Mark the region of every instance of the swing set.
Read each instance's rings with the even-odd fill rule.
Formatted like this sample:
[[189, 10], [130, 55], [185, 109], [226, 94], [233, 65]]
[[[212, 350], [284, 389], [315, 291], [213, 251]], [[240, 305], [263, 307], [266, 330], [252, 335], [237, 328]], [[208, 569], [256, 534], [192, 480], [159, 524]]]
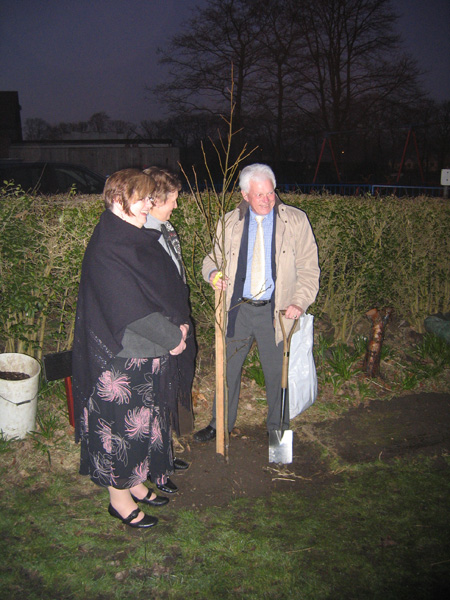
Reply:
[[[425, 184], [423, 169], [418, 147], [416, 134], [414, 128], [410, 125], [407, 135], [398, 172], [395, 183], [398, 184], [403, 170], [407, 150], [412, 137], [414, 145], [422, 183]], [[332, 143], [332, 135], [335, 135], [341, 132], [327, 132], [324, 136], [319, 155], [313, 180], [313, 184], [315, 184], [326, 146], [328, 145], [336, 173], [338, 181], [341, 184], [341, 178], [335, 154]]]

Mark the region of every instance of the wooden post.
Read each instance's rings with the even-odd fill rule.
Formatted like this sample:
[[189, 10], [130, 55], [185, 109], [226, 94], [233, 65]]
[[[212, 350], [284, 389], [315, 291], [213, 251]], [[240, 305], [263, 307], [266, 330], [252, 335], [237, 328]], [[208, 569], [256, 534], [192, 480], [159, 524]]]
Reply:
[[366, 354], [363, 365], [363, 369], [368, 377], [374, 378], [378, 376], [380, 372], [380, 363], [381, 351], [384, 338], [385, 327], [392, 313], [392, 308], [388, 308], [380, 311], [376, 308], [373, 308], [366, 313], [366, 316], [372, 320], [372, 327], [371, 334], [367, 348]]
[[216, 403], [216, 452], [225, 456], [225, 439], [224, 416], [224, 360], [225, 356], [224, 347], [224, 290], [215, 290], [215, 350], [216, 372], [216, 387], [215, 391]]

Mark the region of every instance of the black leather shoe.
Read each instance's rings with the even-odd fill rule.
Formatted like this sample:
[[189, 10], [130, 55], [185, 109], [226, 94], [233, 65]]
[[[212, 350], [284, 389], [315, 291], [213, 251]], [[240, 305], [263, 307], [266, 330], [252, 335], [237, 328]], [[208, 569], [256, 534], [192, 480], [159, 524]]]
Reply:
[[134, 501], [142, 503], [153, 506], [161, 506], [165, 505], [169, 502], [169, 498], [160, 496], [156, 496], [154, 499], [150, 499], [153, 492], [150, 488], [147, 494], [143, 499], [139, 499], [132, 494], [131, 495]]
[[133, 528], [146, 529], [155, 526], [159, 520], [157, 518], [149, 515], [145, 515], [141, 520], [135, 523], [130, 523], [139, 515], [140, 509], [136, 508], [127, 518], [123, 518], [109, 503], [108, 510], [109, 514], [113, 517], [121, 520], [125, 524]]
[[190, 465], [185, 461], [181, 459], [177, 458], [174, 458], [174, 469], [177, 470], [184, 470], [188, 469]]
[[209, 425], [203, 429], [200, 430], [193, 435], [194, 439], [195, 440], [199, 442], [206, 442], [212, 440], [216, 438], [216, 429], [215, 429]]
[[156, 487], [160, 490], [166, 493], [174, 493], [178, 491], [178, 487], [168, 478], [165, 484], [156, 484]]

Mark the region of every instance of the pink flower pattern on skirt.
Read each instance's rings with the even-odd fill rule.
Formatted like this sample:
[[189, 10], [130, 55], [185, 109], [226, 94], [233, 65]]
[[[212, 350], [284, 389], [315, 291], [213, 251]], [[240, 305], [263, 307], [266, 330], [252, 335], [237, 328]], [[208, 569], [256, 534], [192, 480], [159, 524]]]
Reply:
[[131, 395], [129, 378], [112, 368], [111, 370], [104, 371], [100, 377], [97, 385], [98, 391], [98, 395], [105, 400], [109, 402], [116, 402], [120, 404], [128, 403]]
[[136, 438], [140, 440], [148, 437], [150, 424], [150, 409], [146, 407], [138, 408], [128, 411], [125, 420], [126, 432], [130, 438]]
[[147, 479], [148, 469], [149, 471], [148, 456], [143, 461], [134, 468], [130, 480], [130, 487], [133, 487], [138, 484]]
[[126, 370], [133, 369], [139, 369], [139, 371], [144, 364], [149, 360], [145, 358], [130, 358], [129, 360], [128, 358], [125, 366]]
[[163, 444], [163, 440], [160, 422], [158, 418], [156, 417], [152, 419], [150, 442], [152, 447], [160, 449]]
[[150, 478], [154, 482], [164, 483], [173, 471], [173, 460], [171, 444], [171, 421], [169, 411], [160, 392], [160, 379], [166, 371], [167, 357], [156, 359], [125, 359], [116, 357], [100, 375], [95, 388], [83, 415], [81, 433], [81, 471], [89, 473], [93, 481], [102, 487], [111, 486], [121, 489], [132, 487]]
[[87, 407], [84, 407], [81, 418], [81, 430], [82, 434], [86, 435], [87, 434], [89, 429], [88, 422], [88, 411]]
[[115, 457], [126, 465], [128, 461], [127, 449], [128, 451], [130, 444], [123, 437], [118, 434], [111, 431], [111, 426], [102, 419], [99, 419], [97, 432], [102, 442], [105, 451]]

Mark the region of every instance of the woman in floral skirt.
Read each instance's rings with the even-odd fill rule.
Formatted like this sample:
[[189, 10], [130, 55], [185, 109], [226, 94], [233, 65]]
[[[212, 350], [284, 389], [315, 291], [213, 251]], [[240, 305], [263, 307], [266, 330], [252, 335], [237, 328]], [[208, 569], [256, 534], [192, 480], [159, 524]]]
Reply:
[[101, 216], [85, 252], [79, 289], [73, 350], [73, 391], [76, 423], [75, 436], [81, 444], [80, 474], [89, 475], [93, 482], [109, 490], [109, 514], [131, 527], [148, 528], [156, 524], [158, 518], [142, 513], [136, 503], [160, 507], [168, 502], [168, 498], [158, 496], [144, 484], [149, 479], [162, 485], [174, 471], [171, 441], [171, 414], [179, 399], [190, 395], [191, 373], [185, 372], [173, 358], [182, 355], [186, 348], [186, 339], [191, 329], [188, 289], [173, 262], [158, 242], [160, 232], [144, 229], [155, 186], [151, 178], [136, 169], [126, 169], [109, 176], [103, 194], [106, 209]]

